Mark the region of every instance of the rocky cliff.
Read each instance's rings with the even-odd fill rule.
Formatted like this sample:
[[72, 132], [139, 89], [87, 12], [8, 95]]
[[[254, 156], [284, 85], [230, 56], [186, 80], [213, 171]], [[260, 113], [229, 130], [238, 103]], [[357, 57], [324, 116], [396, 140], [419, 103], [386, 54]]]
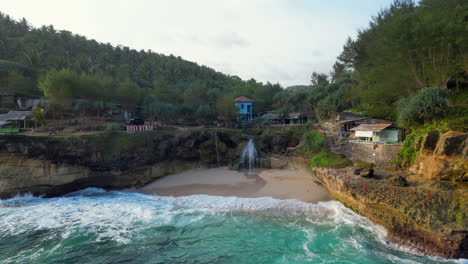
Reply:
[[416, 146], [418, 150], [419, 154], [410, 169], [413, 173], [432, 179], [445, 180], [468, 181], [468, 133], [451, 131], [441, 134], [434, 131], [418, 139]]
[[[115, 132], [84, 136], [65, 137], [0, 136], [0, 199], [23, 193], [31, 193], [38, 195], [54, 196], [87, 187], [98, 187], [110, 189], [126, 188], [142, 185], [162, 176], [201, 166], [211, 166], [218, 163], [225, 164], [233, 163], [238, 159], [241, 149], [249, 138], [235, 131], [192, 130], [176, 132], [144, 132], [131, 134]], [[290, 140], [289, 136], [275, 135], [258, 135], [253, 137], [260, 155], [281, 154], [286, 150]]]
[[468, 187], [467, 183], [468, 133], [450, 131], [442, 134], [433, 132], [417, 138], [415, 146], [417, 155], [413, 164], [408, 170], [377, 170], [374, 178], [366, 178], [354, 174], [354, 167], [339, 170], [323, 168], [314, 168], [313, 172], [336, 198], [360, 214], [383, 226], [388, 230], [390, 240], [398, 244], [412, 247], [427, 255], [438, 256], [449, 258], [468, 258]]

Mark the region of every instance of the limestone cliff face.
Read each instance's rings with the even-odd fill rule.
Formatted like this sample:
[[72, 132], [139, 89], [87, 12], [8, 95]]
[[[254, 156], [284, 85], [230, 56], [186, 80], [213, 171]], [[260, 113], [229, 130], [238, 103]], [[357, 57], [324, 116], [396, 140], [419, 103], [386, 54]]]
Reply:
[[420, 139], [419, 150], [419, 154], [410, 169], [413, 173], [432, 179], [451, 180], [464, 181], [468, 180], [468, 133], [450, 131], [440, 135], [435, 132], [429, 133]]
[[[39, 137], [17, 136], [0, 136], [0, 199], [23, 193], [32, 193], [38, 195], [54, 196], [87, 187], [98, 187], [112, 189], [135, 187], [149, 182], [155, 178], [201, 166], [211, 166], [217, 164], [218, 158], [222, 164], [229, 164], [237, 160], [241, 149], [249, 138], [234, 132], [217, 132], [204, 130], [174, 132], [155, 132], [128, 134], [124, 133], [105, 133], [88, 136], [72, 137]], [[260, 155], [285, 152], [290, 139], [286, 136], [274, 135], [262, 135], [253, 137]]]

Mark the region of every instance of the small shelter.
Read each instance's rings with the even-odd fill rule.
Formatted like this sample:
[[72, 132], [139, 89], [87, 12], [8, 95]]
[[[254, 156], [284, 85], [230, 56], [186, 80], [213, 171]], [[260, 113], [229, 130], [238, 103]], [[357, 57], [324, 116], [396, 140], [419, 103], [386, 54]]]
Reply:
[[301, 123], [301, 119], [300, 117], [301, 113], [289, 113], [287, 119], [285, 120], [286, 124], [299, 124]]
[[359, 125], [359, 121], [361, 121], [365, 119], [368, 119], [368, 117], [364, 117], [354, 113], [345, 111], [340, 113], [339, 113], [336, 120], [340, 127], [340, 131], [349, 132], [350, 132], [350, 129]]
[[235, 100], [235, 104], [237, 108], [237, 118], [240, 124], [241, 123], [251, 123], [253, 118], [253, 104], [254, 100], [248, 98], [243, 96], [233, 99]]
[[392, 127], [393, 123], [377, 123], [373, 124], [361, 124], [355, 127], [350, 130], [355, 132], [355, 138], [359, 141], [379, 143], [399, 143], [401, 140], [401, 130], [396, 128]]
[[262, 115], [261, 118], [265, 120], [270, 120], [271, 124], [277, 124], [281, 123], [280, 116], [278, 112], [276, 111], [271, 111]]
[[0, 114], [0, 122], [2, 122], [5, 126], [7, 123], [13, 125], [18, 128], [25, 128], [30, 127], [31, 123], [30, 121], [31, 117], [32, 111], [10, 111], [6, 114]]
[[305, 123], [310, 120], [310, 121], [314, 121], [316, 119], [314, 111], [311, 110], [307, 110], [307, 111], [301, 113], [299, 117], [301, 122], [301, 123]]

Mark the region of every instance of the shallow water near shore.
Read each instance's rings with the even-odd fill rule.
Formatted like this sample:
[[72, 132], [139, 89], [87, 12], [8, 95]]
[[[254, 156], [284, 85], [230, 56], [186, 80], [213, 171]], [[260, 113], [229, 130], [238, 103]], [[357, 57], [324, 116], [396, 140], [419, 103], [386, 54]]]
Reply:
[[60, 197], [47, 199], [29, 196], [24, 196], [0, 201], [0, 263], [212, 263], [442, 263], [459, 263], [459, 261], [449, 261], [413, 255], [398, 250], [385, 242], [385, 230], [373, 224], [365, 218], [357, 215], [335, 200], [313, 204], [294, 200], [281, 200], [270, 198], [245, 198], [199, 195], [176, 197], [149, 195], [127, 192], [107, 191], [91, 188]]

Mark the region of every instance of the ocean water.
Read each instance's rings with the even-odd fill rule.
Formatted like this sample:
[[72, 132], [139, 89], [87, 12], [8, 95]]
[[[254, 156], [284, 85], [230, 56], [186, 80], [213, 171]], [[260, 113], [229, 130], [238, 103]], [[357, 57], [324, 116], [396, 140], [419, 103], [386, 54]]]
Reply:
[[294, 200], [279, 200], [271, 198], [243, 198], [200, 195], [181, 197], [165, 197], [90, 188], [61, 197], [48, 199], [30, 196], [24, 196], [0, 201], [0, 263], [211, 263], [401, 263], [458, 263], [462, 261], [439, 259], [419, 256], [400, 250], [386, 242], [385, 230], [334, 201], [310, 204]]

